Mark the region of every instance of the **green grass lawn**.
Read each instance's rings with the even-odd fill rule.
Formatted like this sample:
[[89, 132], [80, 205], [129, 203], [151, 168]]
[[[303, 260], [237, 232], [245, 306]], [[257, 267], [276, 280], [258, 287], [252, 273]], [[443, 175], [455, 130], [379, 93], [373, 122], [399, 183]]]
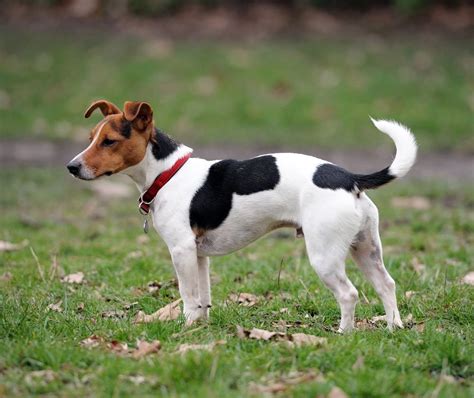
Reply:
[[[289, 387], [282, 396], [314, 397], [327, 394], [336, 385], [352, 397], [420, 396], [468, 397], [473, 395], [473, 310], [474, 288], [459, 281], [472, 268], [474, 220], [474, 194], [471, 187], [423, 183], [395, 183], [370, 195], [380, 207], [386, 266], [397, 282], [399, 305], [403, 319], [412, 314], [416, 327], [390, 333], [382, 326], [342, 336], [334, 333], [340, 315], [335, 300], [318, 279], [306, 259], [303, 242], [282, 231], [265, 238], [235, 254], [213, 259], [212, 268], [214, 306], [209, 324], [187, 331], [181, 320], [135, 325], [132, 321], [139, 310], [150, 313], [178, 298], [177, 288], [170, 282], [173, 272], [168, 253], [162, 241], [152, 232], [144, 244], [134, 191], [129, 199], [99, 199], [89, 184], [76, 182], [63, 171], [51, 169], [4, 170], [0, 172], [2, 184], [0, 223], [0, 240], [18, 243], [29, 240], [23, 249], [0, 255], [0, 396], [159, 396], [206, 397], [260, 396], [254, 385], [265, 385], [296, 372], [317, 372], [320, 377]], [[293, 325], [289, 333], [301, 332], [327, 338], [327, 346], [291, 348], [280, 342], [238, 339], [235, 326], [276, 330], [282, 322]], [[161, 340], [162, 351], [139, 360], [115, 354], [106, 349], [80, 347], [80, 341], [93, 335], [134, 345], [137, 339]], [[347, 272], [359, 290], [361, 299], [355, 314], [359, 321], [383, 314], [383, 308], [375, 293], [350, 260]], [[82, 271], [87, 282], [75, 287], [49, 276], [54, 257], [66, 274]], [[423, 210], [397, 208], [391, 203], [393, 196], [422, 196], [430, 201], [430, 208]], [[271, 293], [273, 299], [263, 299], [251, 308], [227, 301], [229, 293], [248, 292], [263, 298]], [[182, 343], [207, 343], [223, 339], [228, 342], [208, 352], [175, 353]], [[104, 311], [124, 311], [124, 319], [103, 318]], [[146, 286], [152, 280], [165, 284], [158, 292], [149, 293]], [[48, 305], [61, 301], [62, 312], [48, 311]], [[412, 263], [425, 265], [416, 273]], [[408, 291], [416, 292], [408, 298], [404, 293]], [[137, 303], [130, 309], [125, 309], [129, 303]]]
[[0, 27], [0, 137], [84, 139], [93, 123], [82, 118], [84, 110], [94, 99], [107, 98], [121, 106], [125, 100], [147, 100], [154, 106], [157, 125], [189, 143], [313, 146], [339, 148], [392, 145], [376, 133], [367, 116], [396, 119], [411, 127], [425, 150], [454, 149], [474, 152], [473, 127], [473, 55], [471, 43], [466, 39], [400, 33], [386, 37], [379, 35], [359, 35], [343, 38], [292, 39], [251, 43], [223, 42], [176, 42], [135, 38], [112, 32], [84, 32], [76, 34], [65, 31], [29, 31], [11, 27]]

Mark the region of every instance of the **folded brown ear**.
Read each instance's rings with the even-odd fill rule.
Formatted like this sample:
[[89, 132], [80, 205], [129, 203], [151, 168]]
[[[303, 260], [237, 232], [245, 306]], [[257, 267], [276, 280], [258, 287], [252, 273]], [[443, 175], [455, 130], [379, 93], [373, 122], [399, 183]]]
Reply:
[[124, 111], [123, 111], [125, 119], [136, 124], [137, 128], [143, 130], [152, 122], [153, 116], [153, 111], [151, 107], [148, 103], [144, 102], [137, 102], [127, 101], [124, 105]]
[[95, 111], [95, 109], [99, 108], [104, 116], [108, 116], [108, 115], [121, 113], [121, 111], [117, 106], [110, 102], [105, 100], [100, 100], [93, 102], [89, 107], [84, 114], [85, 118], [89, 118], [91, 114]]

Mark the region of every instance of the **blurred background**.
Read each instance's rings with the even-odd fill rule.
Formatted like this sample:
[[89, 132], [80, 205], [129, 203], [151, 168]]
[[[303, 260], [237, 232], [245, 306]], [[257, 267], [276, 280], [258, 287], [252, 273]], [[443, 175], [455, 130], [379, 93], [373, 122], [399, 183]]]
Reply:
[[[83, 119], [83, 112], [92, 101], [105, 98], [121, 106], [125, 100], [147, 101], [154, 107], [156, 125], [180, 141], [195, 148], [195, 155], [211, 158], [242, 158], [271, 151], [299, 151], [324, 158], [356, 172], [373, 171], [388, 164], [393, 153], [393, 143], [371, 125], [369, 118], [392, 118], [410, 126], [420, 143], [420, 160], [408, 177], [415, 180], [472, 181], [474, 145], [474, 34], [474, 8], [469, 1], [407, 0], [291, 0], [283, 1], [183, 0], [2, 0], [0, 10], [0, 160], [3, 196], [2, 209], [11, 209], [11, 222], [16, 225], [18, 210], [25, 214], [30, 210], [22, 191], [60, 203], [69, 192], [91, 186], [70, 179], [64, 167], [65, 163], [85, 147], [90, 129], [101, 119], [99, 112], [89, 120]], [[11, 236], [9, 227], [3, 234]]]

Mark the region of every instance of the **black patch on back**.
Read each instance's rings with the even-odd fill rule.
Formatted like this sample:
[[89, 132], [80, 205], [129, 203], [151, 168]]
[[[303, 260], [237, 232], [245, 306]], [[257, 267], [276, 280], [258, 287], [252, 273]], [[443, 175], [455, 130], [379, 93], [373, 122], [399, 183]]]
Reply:
[[363, 191], [367, 189], [373, 189], [385, 184], [394, 179], [395, 177], [389, 174], [389, 169], [388, 167], [380, 171], [368, 175], [354, 174], [338, 166], [327, 163], [318, 166], [313, 176], [313, 183], [320, 188], [325, 188], [334, 190], [339, 189], [343, 189], [350, 192], [353, 191]]
[[172, 153], [178, 148], [179, 144], [166, 134], [155, 127], [155, 131], [151, 141], [152, 145], [152, 152], [154, 156], [157, 160], [164, 159]]
[[210, 167], [206, 181], [193, 197], [190, 208], [190, 223], [191, 227], [205, 230], [218, 228], [229, 214], [232, 207], [232, 197], [234, 193], [238, 195], [250, 195], [261, 191], [272, 190], [276, 187], [280, 180], [280, 176], [276, 162], [276, 158], [270, 155], [266, 155], [243, 161], [231, 160], [225, 160], [217, 162]]

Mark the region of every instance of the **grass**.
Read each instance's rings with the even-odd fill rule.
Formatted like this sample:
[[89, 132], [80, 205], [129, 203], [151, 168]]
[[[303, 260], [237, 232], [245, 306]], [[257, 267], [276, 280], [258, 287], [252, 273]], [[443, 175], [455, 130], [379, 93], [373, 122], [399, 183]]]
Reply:
[[[386, 265], [398, 284], [399, 305], [403, 318], [412, 313], [414, 321], [425, 325], [423, 332], [411, 327], [391, 334], [383, 327], [340, 336], [333, 332], [340, 316], [335, 300], [314, 274], [304, 254], [304, 243], [283, 232], [276, 233], [235, 254], [213, 259], [212, 268], [214, 306], [210, 323], [193, 332], [186, 333], [181, 320], [141, 325], [132, 322], [138, 309], [150, 313], [178, 297], [178, 290], [170, 283], [153, 295], [146, 290], [147, 283], [154, 280], [165, 282], [174, 278], [169, 256], [163, 242], [152, 232], [144, 245], [134, 195], [127, 199], [99, 199], [87, 183], [78, 183], [56, 169], [2, 169], [0, 173], [2, 184], [0, 223], [0, 239], [13, 242], [29, 241], [25, 249], [0, 254], [0, 276], [7, 272], [12, 274], [11, 280], [0, 280], [0, 396], [142, 396], [223, 397], [257, 396], [250, 383], [265, 384], [270, 378], [283, 377], [294, 371], [317, 370], [324, 378], [296, 385], [285, 392], [284, 396], [303, 397], [325, 395], [336, 385], [352, 397], [420, 396], [467, 397], [473, 394], [473, 287], [459, 282], [473, 264], [474, 195], [472, 187], [422, 183], [395, 183], [371, 194], [380, 208]], [[329, 343], [323, 348], [289, 348], [280, 343], [238, 339], [235, 325], [273, 330], [280, 319], [298, 325], [290, 330], [326, 337]], [[118, 356], [106, 350], [82, 348], [78, 343], [93, 334], [135, 345], [136, 338], [159, 339], [164, 347], [160, 353], [140, 360]], [[383, 314], [383, 309], [374, 291], [349, 260], [348, 273], [362, 296], [355, 315], [360, 320]], [[87, 282], [74, 288], [48, 274], [54, 255], [66, 273], [83, 271]], [[225, 302], [230, 292], [272, 293], [274, 297], [249, 308]], [[428, 210], [402, 209], [391, 206], [392, 196], [424, 195], [432, 204]], [[196, 352], [181, 356], [174, 352], [181, 343], [206, 343], [225, 338], [227, 343], [210, 352]], [[102, 311], [122, 310], [125, 303], [138, 302], [122, 319], [101, 318]], [[55, 376], [50, 381], [32, 376], [37, 370], [52, 370]], [[418, 274], [411, 265], [414, 257], [427, 268]], [[63, 312], [48, 311], [47, 306], [62, 300]], [[132, 381], [143, 375], [145, 381], [136, 386]], [[362, 366], [353, 366], [360, 357], [364, 358]], [[416, 291], [411, 298], [405, 296], [405, 291]], [[35, 251], [40, 267], [34, 258], [29, 247]], [[84, 311], [76, 311], [80, 303], [84, 303]], [[277, 275], [282, 263], [280, 282]]]
[[126, 100], [137, 99], [149, 101], [154, 107], [156, 123], [162, 128], [190, 143], [282, 145], [351, 148], [390, 145], [369, 123], [368, 116], [397, 119], [412, 127], [423, 148], [435, 150], [453, 149], [472, 152], [474, 148], [472, 129], [473, 98], [470, 89], [473, 84], [471, 45], [467, 38], [430, 37], [415, 34], [373, 35], [357, 35], [352, 38], [323, 38], [246, 43], [218, 42], [178, 42], [132, 37], [105, 32], [82, 33], [37, 31], [5, 26], [0, 29], [0, 101], [1, 137], [17, 138], [85, 139], [92, 122], [82, 120], [82, 114], [90, 102], [99, 98], [106, 98], [120, 105]]

